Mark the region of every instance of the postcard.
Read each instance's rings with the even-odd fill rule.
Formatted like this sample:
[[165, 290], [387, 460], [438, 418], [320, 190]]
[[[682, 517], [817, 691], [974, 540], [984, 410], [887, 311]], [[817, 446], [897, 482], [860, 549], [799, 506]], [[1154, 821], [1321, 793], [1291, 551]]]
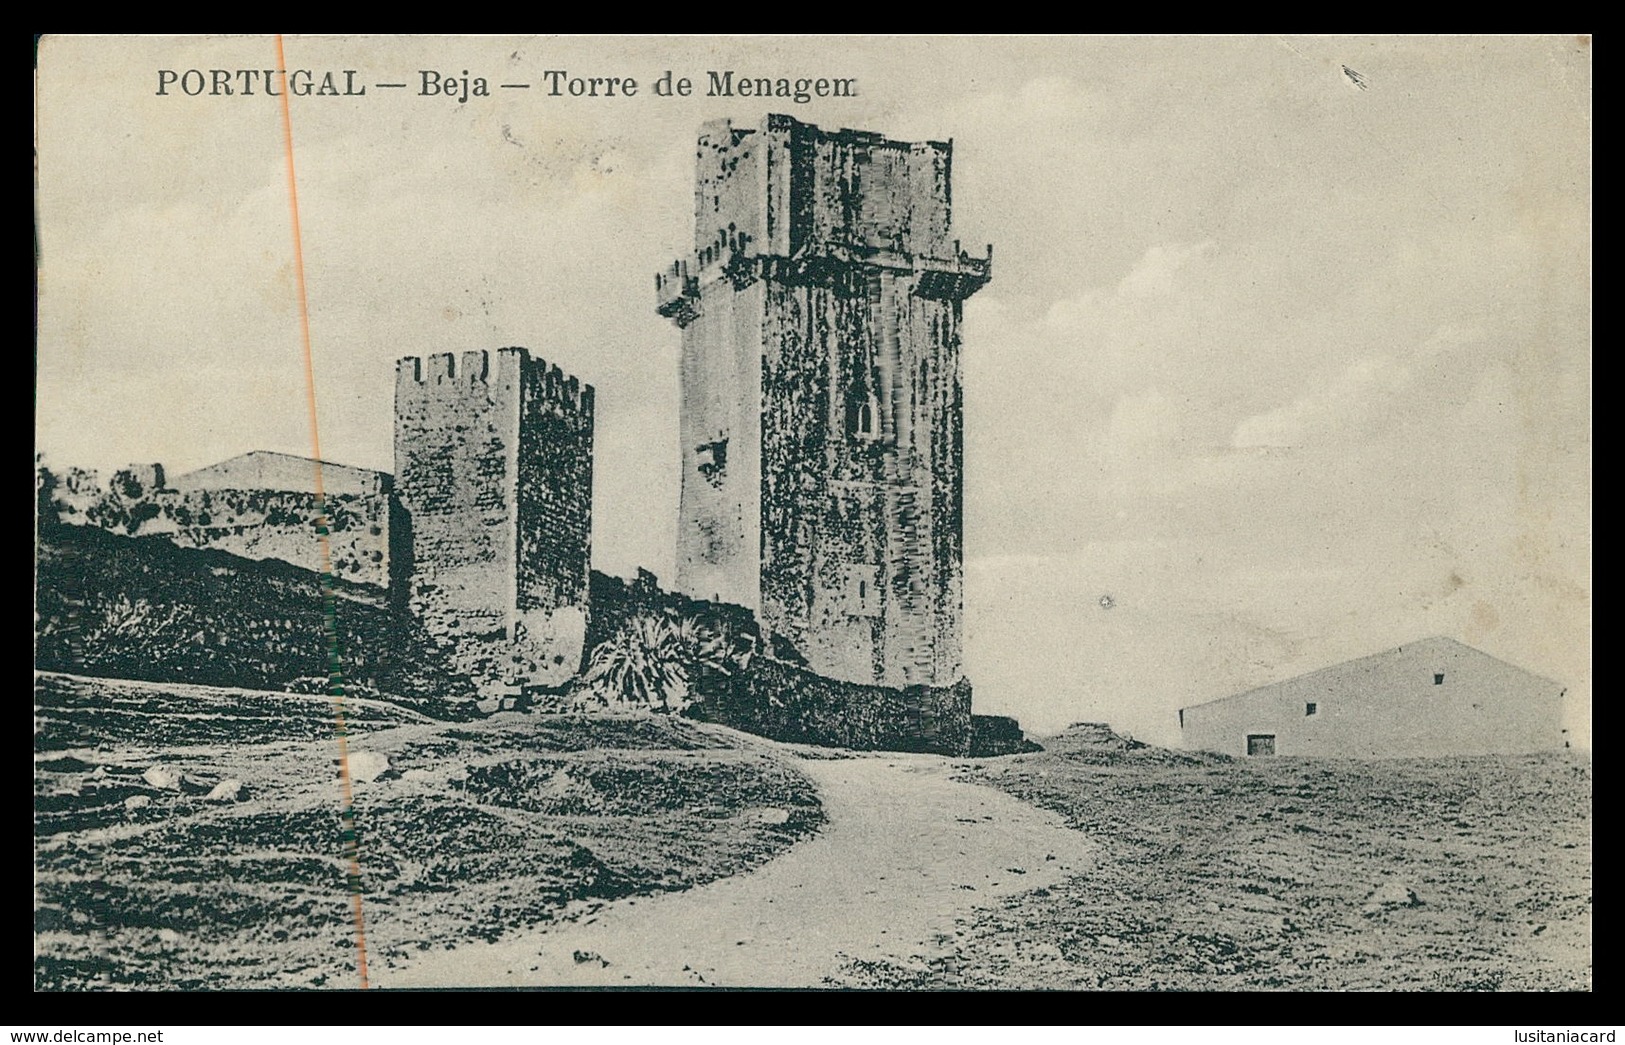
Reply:
[[1591, 56], [1589, 36], [835, 36], [44, 36], [36, 55], [35, 990], [471, 987], [1177, 990], [1591, 990]]

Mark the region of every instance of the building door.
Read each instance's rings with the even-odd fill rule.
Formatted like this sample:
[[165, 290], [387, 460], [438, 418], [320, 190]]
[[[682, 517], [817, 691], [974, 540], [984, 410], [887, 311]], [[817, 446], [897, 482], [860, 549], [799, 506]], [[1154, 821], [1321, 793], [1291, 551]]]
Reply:
[[1247, 756], [1274, 756], [1276, 735], [1269, 734], [1253, 734], [1247, 736]]

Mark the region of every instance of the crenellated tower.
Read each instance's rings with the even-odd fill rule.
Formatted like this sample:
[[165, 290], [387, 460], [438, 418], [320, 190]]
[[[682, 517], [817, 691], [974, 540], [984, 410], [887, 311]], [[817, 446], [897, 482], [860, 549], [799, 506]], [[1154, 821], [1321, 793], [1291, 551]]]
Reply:
[[961, 678], [963, 445], [960, 359], [962, 302], [991, 278], [991, 255], [970, 257], [951, 236], [951, 143], [904, 142], [857, 130], [826, 131], [786, 116], [770, 115], [759, 127], [741, 128], [724, 121], [704, 124], [697, 143], [695, 252], [656, 277], [658, 311], [682, 328], [681, 419], [682, 483], [677, 555], [678, 587], [688, 595], [737, 603], [754, 610], [780, 650], [830, 678], [893, 686], [954, 684]]
[[511, 647], [505, 668], [514, 680], [554, 686], [580, 669], [585, 634], [591, 549], [593, 388], [518, 347], [486, 351], [402, 358], [397, 364], [395, 415], [395, 491], [411, 537], [397, 578], [407, 605], [432, 634], [456, 642], [474, 642]]

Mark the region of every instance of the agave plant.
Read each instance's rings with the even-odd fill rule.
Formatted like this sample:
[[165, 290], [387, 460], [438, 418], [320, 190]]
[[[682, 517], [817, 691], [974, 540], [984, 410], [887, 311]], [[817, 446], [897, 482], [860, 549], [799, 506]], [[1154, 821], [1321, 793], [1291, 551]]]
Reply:
[[594, 649], [584, 681], [607, 702], [652, 707], [665, 712], [680, 711], [687, 704], [688, 682], [683, 655], [674, 627], [665, 620], [645, 615], [632, 618], [612, 637]]
[[695, 691], [705, 680], [731, 676], [747, 668], [755, 651], [755, 637], [723, 627], [712, 627], [691, 616], [678, 618], [641, 615], [631, 619], [615, 635], [594, 650], [583, 679], [591, 695], [602, 705], [620, 704], [651, 707], [664, 712], [680, 712], [701, 695]]
[[751, 633], [733, 630], [725, 621], [705, 623], [694, 617], [685, 617], [672, 624], [673, 633], [682, 653], [684, 666], [692, 686], [703, 694], [706, 683], [721, 678], [728, 678], [748, 669], [755, 652], [755, 636]]

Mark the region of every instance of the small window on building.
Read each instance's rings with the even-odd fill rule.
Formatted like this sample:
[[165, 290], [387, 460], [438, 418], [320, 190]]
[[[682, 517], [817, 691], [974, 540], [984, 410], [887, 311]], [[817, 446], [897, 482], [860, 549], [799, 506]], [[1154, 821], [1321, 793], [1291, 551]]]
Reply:
[[1247, 756], [1275, 756], [1275, 745], [1276, 737], [1272, 734], [1256, 734], [1247, 736]]
[[1441, 685], [1444, 683], [1445, 675], [1443, 672], [1436, 672], [1434, 675], [1434, 685]]
[[858, 439], [872, 440], [880, 437], [878, 402], [872, 394], [854, 390], [847, 406], [846, 428], [849, 436]]
[[1318, 707], [1316, 702], [1307, 702], [1305, 706], [1305, 716], [1313, 716], [1317, 714]]

